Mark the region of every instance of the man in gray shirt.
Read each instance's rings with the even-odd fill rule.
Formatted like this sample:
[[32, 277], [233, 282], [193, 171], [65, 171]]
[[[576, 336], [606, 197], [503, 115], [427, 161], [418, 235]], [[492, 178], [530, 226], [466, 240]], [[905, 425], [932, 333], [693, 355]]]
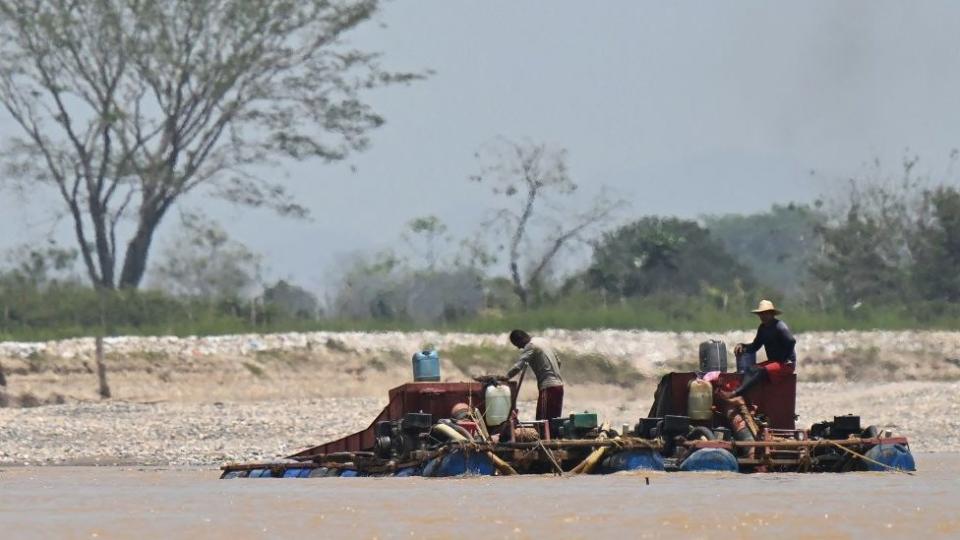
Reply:
[[511, 378], [520, 373], [528, 366], [532, 369], [537, 379], [539, 392], [536, 413], [536, 420], [547, 420], [562, 416], [563, 390], [563, 382], [560, 372], [560, 360], [553, 348], [542, 338], [533, 338], [523, 330], [516, 329], [510, 332], [509, 338], [511, 343], [522, 351], [519, 360], [507, 373], [507, 379]]

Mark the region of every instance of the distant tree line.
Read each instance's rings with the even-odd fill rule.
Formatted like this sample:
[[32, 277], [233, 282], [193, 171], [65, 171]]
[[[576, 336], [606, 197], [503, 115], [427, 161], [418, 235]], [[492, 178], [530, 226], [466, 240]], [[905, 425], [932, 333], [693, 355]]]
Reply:
[[[908, 315], [907, 324], [918, 324], [943, 314], [958, 316], [960, 295], [960, 191], [954, 186], [915, 176], [916, 159], [910, 159], [895, 178], [883, 178], [877, 171], [851, 180], [839, 193], [808, 204], [775, 205], [768, 211], [745, 215], [704, 216], [697, 220], [663, 216], [627, 216], [623, 202], [604, 200], [603, 211], [564, 209], [565, 191], [547, 206], [527, 205], [537, 188], [499, 191], [520, 199], [520, 214], [509, 214], [498, 229], [486, 223], [483, 230], [493, 235], [481, 246], [482, 231], [448, 258], [434, 257], [428, 267], [407, 264], [395, 253], [379, 254], [379, 264], [359, 263], [342, 283], [333, 312], [356, 319], [398, 318], [424, 322], [445, 322], [546, 308], [601, 309], [632, 304], [662, 307], [664, 298], [741, 314], [761, 296], [809, 313], [831, 313], [840, 318], [856, 318], [867, 312], [889, 311]], [[506, 165], [496, 169], [516, 176], [519, 186], [551, 186], [550, 181], [531, 182], [523, 177], [533, 171], [549, 176], [566, 170], [563, 153], [550, 154], [541, 147], [512, 143]], [[590, 223], [589, 234], [579, 235], [556, 249], [557, 228], [536, 234], [523, 230], [524, 220], [534, 222], [545, 214], [599, 216], [603, 219], [567, 220], [568, 231], [577, 229], [576, 223]], [[591, 254], [585, 267], [557, 274], [562, 253], [578, 242], [588, 246]], [[423, 317], [412, 282], [433, 291], [434, 317]], [[443, 226], [432, 216], [415, 220], [410, 227], [428, 222]], [[518, 245], [516, 238], [528, 234], [540, 240]], [[452, 284], [455, 294], [441, 292]], [[460, 309], [442, 308], [447, 301]], [[614, 217], [625, 224], [613, 226]], [[537, 162], [549, 159], [549, 167]]]
[[[527, 143], [508, 143], [516, 163], [503, 169], [517, 175], [518, 188], [501, 177], [504, 208], [495, 208], [477, 233], [458, 243], [441, 220], [433, 215], [413, 217], [399, 239], [401, 249], [354, 257], [329, 296], [322, 298], [289, 280], [263, 281], [262, 258], [231, 238], [217, 224], [193, 213], [182, 213], [180, 235], [164, 249], [142, 290], [117, 290], [109, 296], [106, 312], [113, 326], [123, 331], [224, 331], [322, 327], [334, 321], [347, 326], [455, 326], [548, 310], [588, 313], [634, 306], [638, 310], [663, 310], [680, 322], [700, 309], [739, 315], [761, 295], [796, 310], [855, 318], [863, 311], [889, 310], [913, 314], [907, 322], [919, 324], [942, 313], [956, 314], [960, 295], [960, 191], [955, 187], [912, 178], [913, 161], [907, 163], [902, 179], [886, 183], [868, 179], [853, 180], [839, 198], [810, 205], [774, 205], [769, 211], [746, 215], [705, 216], [698, 220], [656, 216], [629, 217], [625, 203], [608, 198], [596, 199], [586, 211], [571, 206], [572, 180], [560, 192], [550, 192], [551, 183], [523, 177], [537, 171], [565, 171], [565, 154]], [[51, 244], [12, 251], [0, 279], [0, 331], [8, 335], [27, 333], [83, 333], [103, 322], [96, 306], [104, 300], [76, 271], [77, 252]], [[585, 265], [565, 267], [569, 253], [579, 246], [590, 250]], [[592, 324], [586, 315], [575, 324]], [[549, 168], [536, 160], [551, 160]]]

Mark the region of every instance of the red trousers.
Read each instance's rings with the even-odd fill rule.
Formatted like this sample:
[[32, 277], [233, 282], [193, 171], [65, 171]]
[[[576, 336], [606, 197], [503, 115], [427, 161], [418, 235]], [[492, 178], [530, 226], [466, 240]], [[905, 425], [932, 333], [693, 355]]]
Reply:
[[766, 371], [769, 381], [774, 384], [781, 382], [787, 375], [794, 373], [794, 367], [792, 364], [788, 364], [775, 360], [769, 360], [756, 365]]
[[562, 416], [563, 393], [563, 386], [555, 386], [539, 390], [536, 412], [536, 420], [547, 420], [560, 417]]

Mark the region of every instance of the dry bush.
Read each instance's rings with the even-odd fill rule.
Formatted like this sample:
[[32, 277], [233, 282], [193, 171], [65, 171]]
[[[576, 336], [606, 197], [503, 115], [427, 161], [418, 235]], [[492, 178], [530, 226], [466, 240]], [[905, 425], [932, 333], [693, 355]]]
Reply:
[[27, 408], [38, 407], [44, 404], [44, 402], [31, 392], [24, 392], [20, 394], [18, 400], [19, 406], [23, 408]]

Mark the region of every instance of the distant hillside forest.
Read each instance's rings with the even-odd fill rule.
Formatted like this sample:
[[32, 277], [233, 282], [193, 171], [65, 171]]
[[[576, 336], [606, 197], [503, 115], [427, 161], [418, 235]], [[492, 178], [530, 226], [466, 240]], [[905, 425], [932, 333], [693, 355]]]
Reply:
[[[22, 248], [9, 254], [7, 267], [0, 275], [0, 332], [5, 339], [41, 339], [94, 334], [203, 334], [334, 329], [375, 330], [429, 328], [441, 330], [502, 331], [511, 328], [639, 328], [655, 330], [721, 330], [754, 326], [749, 310], [761, 298], [773, 299], [796, 330], [894, 328], [956, 328], [960, 313], [960, 190], [911, 179], [909, 163], [904, 177], [892, 182], [853, 182], [834, 201], [775, 206], [758, 214], [707, 216], [694, 220], [656, 216], [633, 216], [622, 201], [603, 200], [584, 212], [569, 211], [570, 223], [558, 224], [543, 219], [547, 207], [523, 198], [507, 200], [474, 237], [461, 241], [451, 238], [444, 223], [435, 216], [414, 217], [397, 239], [399, 249], [355, 257], [326, 299], [286, 280], [263, 284], [262, 258], [228, 236], [218, 225], [196, 215], [183, 215], [180, 237], [160, 253], [142, 289], [94, 289], [77, 272], [77, 252], [53, 244]], [[578, 267], [571, 256], [577, 245], [590, 247]]]

